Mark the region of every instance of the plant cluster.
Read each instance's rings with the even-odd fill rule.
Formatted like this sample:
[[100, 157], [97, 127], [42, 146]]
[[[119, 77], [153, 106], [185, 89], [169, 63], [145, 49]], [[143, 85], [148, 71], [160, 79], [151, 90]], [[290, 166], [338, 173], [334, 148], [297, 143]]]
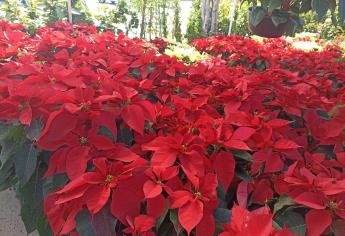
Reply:
[[304, 14], [300, 17], [302, 18], [304, 22], [303, 27], [303, 31], [308, 32], [316, 33], [320, 34], [320, 38], [328, 40], [333, 40], [337, 38], [338, 36], [345, 35], [345, 28], [344, 24], [332, 24], [332, 16], [329, 14], [327, 14], [327, 19], [323, 22], [318, 22], [317, 19], [317, 15], [313, 12], [309, 12]]
[[263, 44], [238, 36], [217, 36], [196, 40], [194, 44], [198, 50], [211, 53], [206, 59], [189, 65], [157, 51], [145, 41], [107, 32], [98, 33], [93, 26], [58, 23], [38, 29], [32, 38], [23, 31], [23, 26], [0, 21], [0, 131], [0, 189], [15, 188], [22, 205], [21, 215], [29, 233], [37, 228], [41, 235], [140, 235], [194, 235], [201, 236], [260, 235], [291, 236], [297, 234], [315, 236], [326, 234], [344, 235], [345, 215], [345, 61], [337, 60], [342, 56], [337, 46], [328, 46], [319, 52], [305, 52], [293, 48], [283, 39], [266, 40]]

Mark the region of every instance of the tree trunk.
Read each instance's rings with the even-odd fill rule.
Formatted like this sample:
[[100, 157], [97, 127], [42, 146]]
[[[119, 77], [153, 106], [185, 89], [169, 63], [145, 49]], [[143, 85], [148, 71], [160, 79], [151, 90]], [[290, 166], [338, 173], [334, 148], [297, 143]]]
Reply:
[[148, 24], [149, 36], [149, 40], [153, 39], [152, 38], [153, 26], [153, 7], [152, 5], [149, 9], [149, 20]]
[[70, 24], [71, 23], [72, 24], [73, 23], [72, 16], [72, 7], [71, 0], [68, 0], [67, 3], [68, 18]]
[[212, 17], [212, 9], [210, 4], [211, 4], [213, 0], [203, 0], [202, 8], [203, 16], [202, 26], [204, 33], [208, 34], [210, 30], [211, 23]]
[[218, 19], [218, 13], [220, 0], [213, 0], [212, 5], [212, 9], [211, 24], [210, 33], [212, 34], [217, 33]]
[[228, 35], [230, 35], [232, 30], [233, 25], [235, 17], [235, 13], [237, 5], [237, 0], [230, 0], [229, 18], [229, 24]]
[[202, 14], [202, 28], [205, 34], [215, 33], [217, 32], [218, 20], [218, 13], [220, 0], [202, 0], [201, 8]]
[[147, 0], [143, 0], [141, 16], [141, 21], [140, 34], [140, 38], [144, 38], [145, 36], [145, 18], [146, 10]]
[[202, 22], [202, 26], [204, 30], [205, 17], [206, 17], [207, 4], [209, 0], [202, 0], [201, 4], [200, 8], [201, 6], [201, 12]]
[[173, 36], [177, 42], [181, 42], [182, 36], [181, 30], [180, 13], [181, 9], [180, 8], [179, 0], [175, 0], [174, 3], [174, 11], [173, 28], [173, 33], [172, 31]]
[[167, 24], [167, 20], [166, 9], [167, 8], [166, 1], [164, 1], [162, 7], [163, 12], [162, 13], [162, 29], [163, 37], [165, 37], [166, 38], [168, 34]]

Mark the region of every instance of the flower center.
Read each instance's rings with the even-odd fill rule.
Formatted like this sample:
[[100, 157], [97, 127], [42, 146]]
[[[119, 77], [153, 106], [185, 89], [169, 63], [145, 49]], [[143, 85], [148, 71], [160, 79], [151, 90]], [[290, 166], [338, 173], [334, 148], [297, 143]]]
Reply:
[[21, 103], [23, 104], [19, 104], [18, 107], [19, 112], [23, 111], [28, 105], [28, 103]]
[[81, 136], [83, 137], [80, 137], [79, 141], [81, 145], [87, 145], [88, 144], [88, 140], [87, 137]]
[[187, 146], [185, 145], [181, 145], [182, 152], [183, 151], [187, 151]]
[[337, 207], [337, 203], [333, 201], [332, 200], [329, 204], [329, 208], [332, 209], [338, 208]]
[[197, 192], [195, 194], [194, 192], [194, 196], [198, 199], [201, 199], [202, 195], [201, 192]]
[[114, 177], [113, 175], [107, 175], [105, 182], [108, 184], [109, 184], [113, 181]]
[[81, 102], [79, 105], [80, 109], [84, 112], [89, 110], [91, 106], [90, 103], [86, 102], [88, 103]]

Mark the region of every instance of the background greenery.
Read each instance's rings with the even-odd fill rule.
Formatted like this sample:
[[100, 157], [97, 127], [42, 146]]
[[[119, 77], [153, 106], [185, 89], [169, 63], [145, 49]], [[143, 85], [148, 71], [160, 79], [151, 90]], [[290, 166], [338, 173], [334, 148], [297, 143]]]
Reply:
[[[73, 21], [77, 23], [84, 22], [97, 25], [100, 31], [109, 30], [116, 32], [120, 31], [128, 34], [133, 30], [137, 30], [137, 35], [148, 39], [152, 39], [156, 37], [163, 37], [173, 39], [180, 42], [184, 40], [190, 41], [196, 38], [207, 36], [203, 31], [202, 26], [201, 13], [202, 11], [201, 6], [202, 0], [194, 0], [190, 12], [188, 20], [186, 33], [182, 36], [181, 27], [181, 12], [179, 0], [118, 0], [115, 6], [110, 9], [104, 5], [99, 13], [93, 14], [86, 6], [84, 0], [72, 0], [73, 12]], [[24, 24], [27, 30], [32, 34], [36, 28], [55, 22], [67, 20], [67, 9], [66, 4], [67, 0], [0, 0], [1, 7], [0, 18], [4, 18], [11, 22]], [[307, 32], [318, 33], [321, 39], [334, 39], [345, 34], [345, 29], [344, 24], [332, 22], [334, 18], [339, 18], [337, 9], [333, 18], [329, 10], [320, 22], [315, 11], [309, 11], [300, 16], [304, 22], [304, 28], [296, 32]], [[252, 35], [247, 26], [247, 13], [250, 6], [249, 1], [238, 1], [235, 12], [231, 33], [246, 36]], [[218, 15], [218, 23], [217, 34], [228, 34], [229, 26], [230, 0], [220, 0]]]

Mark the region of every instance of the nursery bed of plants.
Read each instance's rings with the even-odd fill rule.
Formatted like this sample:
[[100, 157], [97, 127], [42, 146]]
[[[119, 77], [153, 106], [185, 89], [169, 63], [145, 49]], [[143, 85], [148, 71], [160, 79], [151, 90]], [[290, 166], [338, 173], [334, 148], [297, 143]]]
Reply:
[[25, 33], [22, 25], [0, 21], [0, 141], [1, 145], [0, 190], [14, 188], [21, 203], [21, 215], [28, 232], [38, 230], [41, 235], [101, 235], [155, 235], [240, 236], [345, 235], [345, 65], [340, 48], [336, 45], [327, 45], [320, 51], [305, 52], [294, 48], [285, 39], [270, 39], [261, 43], [238, 36], [216, 36], [196, 40], [191, 44], [204, 55], [200, 61], [186, 63], [182, 60], [164, 54], [167, 43], [159, 39], [149, 42], [107, 32], [99, 34], [93, 26], [59, 23], [38, 29], [33, 37]]

